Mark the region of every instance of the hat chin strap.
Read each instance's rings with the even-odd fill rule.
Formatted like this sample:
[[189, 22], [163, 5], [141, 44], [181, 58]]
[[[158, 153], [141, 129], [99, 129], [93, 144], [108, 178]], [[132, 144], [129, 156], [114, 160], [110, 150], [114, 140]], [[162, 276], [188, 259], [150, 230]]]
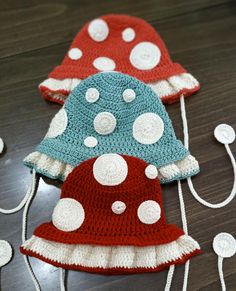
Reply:
[[[195, 199], [200, 203], [207, 207], [215, 209], [224, 207], [232, 201], [236, 194], [236, 164], [235, 159], [229, 146], [229, 144], [225, 143], [224, 145], [227, 153], [228, 153], [233, 168], [234, 176], [234, 182], [233, 187], [230, 194], [229, 195], [225, 200], [219, 203], [214, 204], [207, 201], [201, 198], [196, 191], [193, 186], [192, 182], [191, 177], [187, 178], [188, 185], [191, 192]], [[189, 148], [189, 137], [187, 119], [186, 115], [185, 104], [183, 94], [180, 99], [181, 109], [181, 113], [183, 124], [184, 140], [184, 144], [187, 149]]]
[[[35, 195], [37, 191], [39, 180], [39, 176], [37, 176], [35, 169], [33, 169], [32, 182], [31, 186], [29, 188], [29, 194], [27, 195], [27, 199], [24, 207], [22, 219], [22, 243], [24, 243], [27, 239], [27, 218], [29, 209]], [[41, 288], [39, 283], [33, 270], [29, 260], [29, 256], [23, 255], [24, 260], [28, 270], [31, 276], [31, 278], [34, 284], [35, 288], [36, 291], [41, 291]], [[65, 291], [64, 280], [65, 274], [65, 270], [59, 268], [60, 276], [60, 289], [61, 291]]]

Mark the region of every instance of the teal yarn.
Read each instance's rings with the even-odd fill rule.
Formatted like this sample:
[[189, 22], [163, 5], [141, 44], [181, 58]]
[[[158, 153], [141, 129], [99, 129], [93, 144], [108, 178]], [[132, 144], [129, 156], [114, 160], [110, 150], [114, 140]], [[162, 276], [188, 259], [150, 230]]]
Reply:
[[[89, 77], [81, 82], [71, 93], [64, 106], [68, 121], [65, 130], [55, 137], [45, 137], [41, 143], [37, 146], [36, 151], [62, 163], [71, 165], [73, 167], [90, 158], [98, 156], [107, 153], [116, 153], [139, 157], [149, 163], [154, 165], [158, 168], [180, 161], [190, 155], [188, 150], [184, 147], [181, 141], [177, 140], [171, 121], [160, 99], [150, 88], [140, 81], [130, 76], [114, 72], [109, 72], [105, 73], [100, 73]], [[157, 142], [150, 144], [143, 144], [136, 140], [133, 135], [133, 125], [137, 117], [142, 114], [151, 112], [158, 115], [162, 120], [164, 124], [164, 129], [163, 134]], [[115, 117], [116, 125], [113, 132], [103, 135], [97, 132], [94, 127], [94, 119], [100, 112], [109, 112]], [[65, 178], [62, 173], [54, 175], [46, 168], [38, 167], [37, 162], [33, 162], [26, 158], [24, 162], [27, 166], [34, 168], [38, 171], [49, 177], [63, 179]], [[88, 102], [85, 97], [88, 89], [95, 88], [99, 91], [99, 99], [92, 103]], [[166, 182], [187, 177], [195, 174], [199, 171], [198, 167], [192, 169], [187, 173], [179, 174], [169, 179], [161, 179], [162, 182]], [[134, 100], [130, 102], [125, 102], [123, 96], [124, 89], [131, 89], [135, 92], [136, 96]], [[97, 145], [94, 147], [88, 147], [84, 144], [84, 140], [91, 136], [97, 139]], [[58, 123], [54, 121], [52, 124], [53, 131], [57, 131]]]

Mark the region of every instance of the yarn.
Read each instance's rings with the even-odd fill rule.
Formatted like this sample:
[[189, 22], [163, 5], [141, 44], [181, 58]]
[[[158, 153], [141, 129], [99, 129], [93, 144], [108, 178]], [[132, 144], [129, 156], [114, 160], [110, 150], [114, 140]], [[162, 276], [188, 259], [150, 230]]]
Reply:
[[46, 99], [63, 104], [70, 93], [80, 81], [100, 71], [111, 71], [115, 70], [129, 75], [135, 77], [151, 86], [154, 91], [161, 97], [164, 103], [171, 103], [179, 100], [181, 93], [186, 97], [199, 90], [200, 86], [197, 80], [183, 68], [180, 64], [172, 62], [167, 49], [163, 41], [159, 35], [151, 25], [142, 19], [126, 15], [112, 14], [102, 16], [84, 25], [73, 41], [61, 65], [57, 66], [49, 75], [47, 79], [38, 86], [42, 94]]
[[106, 171], [102, 172], [99, 181], [94, 174], [94, 165], [104, 159], [103, 165], [111, 154], [105, 154], [99, 157], [87, 160], [75, 168], [63, 184], [61, 197], [53, 213], [51, 222], [43, 224], [36, 229], [33, 236], [21, 246], [21, 250], [23, 254], [34, 256], [61, 268], [82, 270], [92, 272], [117, 274], [122, 273], [151, 272], [158, 271], [170, 265], [182, 263], [201, 251], [197, 242], [187, 235], [175, 225], [166, 224], [165, 216], [162, 201], [161, 189], [159, 180], [147, 178], [145, 171], [149, 164], [138, 158], [122, 155], [116, 155], [124, 160], [124, 164], [119, 165], [117, 170], [116, 166], [111, 165], [108, 167], [114, 176], [119, 177], [121, 167], [128, 168], [126, 177], [119, 184], [105, 185], [101, 182], [101, 176], [107, 176]]
[[[86, 79], [74, 89], [64, 106], [52, 121], [49, 128], [49, 132], [33, 153], [26, 157], [24, 161], [27, 166], [35, 168], [37, 172], [54, 179], [58, 178], [64, 180], [75, 166], [88, 159], [109, 152], [114, 152], [139, 157], [158, 168], [158, 176], [162, 184], [175, 180], [187, 178], [199, 172], [198, 163], [176, 137], [169, 117], [161, 101], [151, 89], [143, 83], [132, 77], [119, 73], [110, 72], [97, 74]], [[98, 90], [99, 97], [94, 103], [86, 101], [86, 94], [90, 88]], [[126, 96], [127, 88], [135, 98], [130, 102], [124, 101], [124, 91]]]

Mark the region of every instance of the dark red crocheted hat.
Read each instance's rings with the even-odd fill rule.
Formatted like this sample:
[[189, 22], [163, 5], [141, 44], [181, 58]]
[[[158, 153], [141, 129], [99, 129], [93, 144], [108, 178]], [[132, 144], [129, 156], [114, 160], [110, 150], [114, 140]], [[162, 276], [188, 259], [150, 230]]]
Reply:
[[61, 65], [57, 67], [49, 74], [49, 78], [40, 84], [39, 88], [46, 99], [63, 104], [66, 98], [74, 87], [87, 77], [100, 71], [117, 71], [131, 75], [150, 85], [163, 101], [169, 103], [177, 101], [182, 93], [185, 96], [190, 95], [199, 89], [199, 84], [196, 79], [183, 68], [180, 64], [172, 62], [167, 49], [161, 38], [151, 25], [142, 19], [125, 15], [111, 15], [102, 16], [86, 24], [76, 36]]
[[183, 263], [190, 257], [199, 252], [199, 245], [190, 237], [186, 235], [177, 226], [166, 224], [162, 201], [160, 184], [157, 178], [157, 170], [155, 166], [149, 165], [138, 158], [113, 154], [107, 154], [84, 162], [74, 169], [64, 183], [60, 200], [54, 210], [51, 222], [43, 224], [35, 230], [34, 236], [21, 246], [21, 251], [25, 254], [31, 255], [53, 264], [64, 268], [85, 270], [93, 272], [116, 273], [157, 271], [172, 264]]

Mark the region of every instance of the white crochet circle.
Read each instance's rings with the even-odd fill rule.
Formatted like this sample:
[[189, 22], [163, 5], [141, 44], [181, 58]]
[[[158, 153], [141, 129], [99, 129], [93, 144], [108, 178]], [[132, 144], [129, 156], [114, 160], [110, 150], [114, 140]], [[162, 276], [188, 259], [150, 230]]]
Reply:
[[236, 241], [232, 235], [231, 234], [222, 232], [216, 235], [213, 241], [213, 248], [216, 254], [221, 257], [224, 258], [228, 258], [233, 256], [236, 252]]
[[158, 177], [158, 171], [156, 167], [157, 166], [152, 165], [148, 165], [145, 170], [145, 174], [147, 178], [152, 179], [154, 179]]
[[11, 259], [12, 255], [12, 248], [10, 244], [6, 241], [4, 240], [0, 240], [0, 268], [7, 264]]
[[96, 19], [92, 21], [91, 21], [88, 27], [88, 32], [90, 36], [93, 40], [97, 42], [101, 42], [105, 40], [107, 37], [109, 33], [109, 28], [107, 24], [104, 20], [100, 19]]
[[3, 152], [4, 148], [4, 143], [2, 138], [0, 136], [0, 154]]
[[128, 166], [124, 158], [121, 156], [117, 154], [109, 153], [111, 154], [105, 154], [98, 157], [94, 163], [93, 168], [93, 174], [96, 181], [102, 185], [111, 186], [113, 186], [121, 184], [126, 178], [128, 173]]
[[99, 98], [99, 91], [95, 88], [89, 88], [86, 92], [85, 96], [86, 100], [90, 103], [92, 103], [96, 102]]
[[54, 209], [52, 217], [52, 221], [55, 227], [60, 230], [67, 232], [73, 231], [79, 228], [82, 224], [85, 218], [85, 213], [83, 207], [80, 202], [76, 201], [75, 199], [67, 198], [62, 198], [64, 199], [60, 199], [58, 203]]
[[96, 147], [96, 146], [98, 143], [97, 139], [95, 137], [91, 136], [90, 136], [84, 139], [84, 145], [89, 148], [93, 148]]
[[135, 99], [136, 95], [135, 91], [132, 89], [125, 89], [123, 93], [123, 98], [125, 102], [129, 103], [133, 101]]
[[102, 135], [107, 135], [111, 133], [115, 130], [116, 124], [116, 119], [112, 113], [108, 112], [102, 112], [98, 114], [97, 114], [95, 118], [93, 123], [95, 128], [96, 132]]
[[115, 62], [111, 59], [107, 57], [100, 57], [96, 58], [93, 62], [93, 66], [100, 71], [112, 71], [114, 70], [116, 66]]
[[64, 108], [60, 109], [56, 115], [55, 115], [50, 124], [49, 129], [46, 135], [47, 138], [54, 138], [62, 134], [66, 129], [68, 122], [67, 114]]
[[111, 206], [113, 213], [117, 214], [121, 214], [125, 211], [126, 207], [126, 204], [124, 202], [120, 201], [116, 201], [112, 204], [112, 208]]
[[144, 113], [137, 117], [133, 125], [133, 136], [139, 143], [144, 144], [153, 144], [157, 142], [161, 137], [163, 135], [164, 129], [164, 124], [162, 120], [157, 114], [153, 113]]
[[140, 70], [148, 70], [152, 69], [157, 66], [160, 61], [161, 55], [160, 49], [154, 44], [150, 42], [142, 42], [138, 44], [132, 49], [132, 50], [130, 54], [130, 61], [132, 65], [136, 68]]
[[147, 200], [140, 204], [139, 208], [138, 206], [138, 211], [137, 213], [138, 217], [142, 223], [147, 224], [153, 224], [157, 222], [160, 219], [161, 215], [161, 209], [159, 205], [156, 201], [152, 200]]
[[215, 128], [214, 133], [215, 138], [221, 143], [224, 144], [230, 144], [234, 142], [235, 138], [235, 133], [234, 129], [230, 125], [224, 124], [220, 124]]
[[82, 56], [82, 51], [80, 49], [76, 48], [73, 48], [69, 50], [68, 54], [69, 58], [73, 60], [77, 60], [81, 58]]
[[134, 29], [133, 29], [129, 27], [122, 31], [122, 38], [125, 42], [129, 42], [133, 41], [135, 37], [135, 33]]

